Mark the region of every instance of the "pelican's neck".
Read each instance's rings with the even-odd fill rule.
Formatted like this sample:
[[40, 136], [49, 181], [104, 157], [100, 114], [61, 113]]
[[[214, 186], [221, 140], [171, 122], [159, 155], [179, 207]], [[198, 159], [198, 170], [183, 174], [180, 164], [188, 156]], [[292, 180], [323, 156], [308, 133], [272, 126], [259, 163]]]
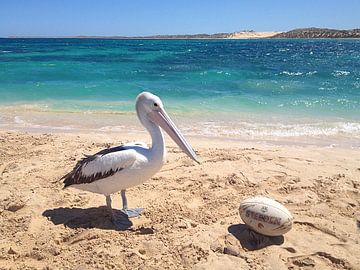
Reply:
[[165, 162], [166, 156], [166, 149], [164, 137], [163, 133], [160, 128], [160, 127], [156, 125], [149, 121], [148, 120], [145, 126], [146, 128], [149, 132], [152, 140], [152, 144], [150, 150], [151, 154], [152, 152], [152, 157], [155, 159], [162, 160], [160, 161]]
[[147, 129], [150, 134], [152, 140], [152, 144], [149, 150], [150, 150], [150, 155], [152, 160], [161, 161], [161, 163], [164, 163], [166, 159], [166, 148], [163, 134], [159, 126], [154, 124], [152, 121], [150, 121], [148, 117], [145, 109], [141, 106], [141, 102], [137, 101], [136, 105], [136, 109], [137, 115], [139, 119], [143, 126]]

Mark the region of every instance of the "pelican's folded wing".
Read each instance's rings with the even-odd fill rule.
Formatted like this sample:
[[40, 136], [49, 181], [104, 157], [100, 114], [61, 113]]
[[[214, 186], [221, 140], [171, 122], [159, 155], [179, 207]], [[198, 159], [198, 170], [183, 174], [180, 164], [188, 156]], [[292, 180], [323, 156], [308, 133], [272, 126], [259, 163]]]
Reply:
[[72, 185], [81, 184], [85, 184], [94, 182], [94, 181], [108, 177], [122, 170], [131, 166], [135, 162], [136, 158], [136, 151], [129, 149], [124, 146], [112, 147], [114, 148], [105, 149], [91, 156], [87, 156], [78, 162], [71, 172], [63, 177], [64, 188]]

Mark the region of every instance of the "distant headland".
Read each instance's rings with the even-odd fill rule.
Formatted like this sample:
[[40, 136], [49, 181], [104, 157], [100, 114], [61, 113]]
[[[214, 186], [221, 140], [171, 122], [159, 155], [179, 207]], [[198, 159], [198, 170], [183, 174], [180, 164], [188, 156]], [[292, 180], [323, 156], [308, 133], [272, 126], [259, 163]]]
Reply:
[[274, 38], [360, 38], [360, 29], [341, 30], [322, 28], [302, 28], [300, 29], [296, 29], [286, 32], [279, 33], [271, 37]]
[[[74, 36], [56, 37], [59, 38], [96, 38], [119, 39], [250, 39], [273, 38], [360, 38], [360, 28], [356, 29], [345, 30], [341, 30], [324, 28], [300, 28], [285, 32], [279, 32], [273, 31], [263, 32], [259, 32], [251, 30], [245, 30], [237, 32], [227, 33], [203, 34], [186, 34], [164, 35], [136, 36], [88, 36], [84, 35], [78, 36]], [[7, 38], [54, 38], [52, 37], [40, 37], [18, 36], [10, 36]]]

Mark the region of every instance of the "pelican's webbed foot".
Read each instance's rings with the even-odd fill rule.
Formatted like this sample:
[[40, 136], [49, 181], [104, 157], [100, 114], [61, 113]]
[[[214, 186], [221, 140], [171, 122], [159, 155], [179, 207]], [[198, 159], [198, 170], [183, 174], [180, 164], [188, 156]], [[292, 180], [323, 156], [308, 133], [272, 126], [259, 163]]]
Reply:
[[137, 208], [125, 209], [125, 208], [121, 210], [126, 216], [130, 218], [137, 217], [144, 211], [144, 208]]

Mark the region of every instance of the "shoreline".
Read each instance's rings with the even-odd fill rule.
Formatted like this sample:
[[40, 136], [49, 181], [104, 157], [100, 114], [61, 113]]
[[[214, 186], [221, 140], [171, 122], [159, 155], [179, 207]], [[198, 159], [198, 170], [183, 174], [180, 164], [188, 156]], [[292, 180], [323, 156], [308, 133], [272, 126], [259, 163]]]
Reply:
[[[327, 148], [360, 149], [360, 124], [357, 120], [352, 122], [345, 119], [320, 119], [294, 118], [285, 116], [281, 118], [271, 117], [262, 119], [262, 114], [255, 116], [251, 114], [245, 115], [240, 114], [236, 117], [228, 112], [220, 116], [215, 113], [203, 115], [198, 114], [183, 115], [171, 112], [170, 115], [185, 136], [215, 140], [256, 143], [271, 145], [317, 146]], [[145, 135], [146, 131], [139, 122], [135, 113], [111, 113], [107, 114], [83, 112], [50, 112], [44, 111], [29, 112], [25, 110], [23, 111], [3, 112], [0, 118], [0, 131], [28, 132], [39, 134], [44, 133], [65, 134], [98, 134], [123, 135], [128, 133]]]

